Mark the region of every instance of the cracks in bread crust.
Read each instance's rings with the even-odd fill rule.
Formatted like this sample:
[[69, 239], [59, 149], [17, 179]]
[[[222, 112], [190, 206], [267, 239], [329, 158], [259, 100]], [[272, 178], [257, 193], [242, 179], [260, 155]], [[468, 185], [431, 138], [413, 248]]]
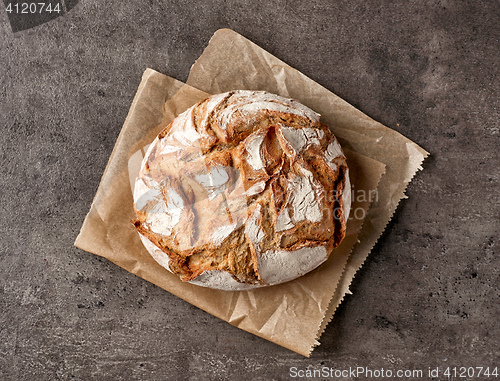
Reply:
[[[138, 231], [170, 257], [169, 269], [184, 281], [191, 281], [206, 271], [219, 270], [228, 272], [237, 282], [258, 285], [267, 284], [259, 272], [259, 256], [271, 252], [291, 252], [302, 248], [324, 246], [327, 253], [339, 245], [345, 235], [346, 228], [342, 193], [346, 185], [347, 167], [346, 161], [338, 143], [328, 127], [319, 122], [319, 115], [295, 102], [263, 92], [234, 91], [207, 98], [180, 115], [159, 134], [145, 160], [137, 181], [143, 181], [148, 187], [161, 189], [154, 199], [143, 202], [146, 206], [137, 210], [138, 200], [142, 195], [134, 193], [137, 218], [133, 223]], [[154, 216], [155, 210], [166, 211], [167, 217]], [[161, 203], [167, 206], [162, 209], [154, 209]], [[303, 274], [313, 269], [304, 268]]]

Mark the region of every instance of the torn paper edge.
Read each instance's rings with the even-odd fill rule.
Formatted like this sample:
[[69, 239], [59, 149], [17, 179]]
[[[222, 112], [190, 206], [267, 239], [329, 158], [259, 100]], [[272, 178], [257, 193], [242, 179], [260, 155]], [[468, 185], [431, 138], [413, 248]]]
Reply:
[[[399, 196], [399, 200], [385, 225], [371, 246], [367, 255], [363, 258], [361, 263], [350, 276], [347, 272], [347, 266], [353, 255], [359, 242], [359, 240], [354, 246], [344, 267], [344, 270], [337, 284], [337, 288], [332, 296], [331, 301], [325, 313], [325, 317], [318, 327], [318, 332], [316, 338], [316, 343], [311, 346], [310, 351], [307, 357], [309, 357], [314, 349], [321, 344], [319, 340], [330, 322], [332, 321], [336, 311], [344, 300], [346, 295], [352, 294], [349, 288], [360, 269], [361, 269], [371, 253], [371, 252], [384, 232], [392, 219], [403, 199], [407, 198], [406, 193], [407, 187], [418, 173], [423, 170], [422, 164], [430, 154], [427, 152], [422, 153], [422, 157], [409, 180], [404, 182], [404, 186]], [[337, 299], [339, 303], [333, 304], [332, 302]], [[343, 292], [342, 296], [338, 297], [339, 292]], [[350, 281], [344, 281], [350, 277]], [[362, 231], [363, 227], [362, 225], [360, 232]], [[382, 177], [381, 175], [379, 182]], [[345, 283], [343, 288], [343, 283]]]

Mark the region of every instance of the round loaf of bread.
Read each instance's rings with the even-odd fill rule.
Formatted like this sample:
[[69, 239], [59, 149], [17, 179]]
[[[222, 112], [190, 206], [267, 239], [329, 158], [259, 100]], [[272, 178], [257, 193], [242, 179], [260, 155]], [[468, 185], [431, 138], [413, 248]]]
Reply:
[[145, 247], [158, 263], [187, 282], [223, 290], [241, 290], [282, 283], [306, 274], [323, 263], [344, 238], [351, 203], [349, 175], [345, 157], [338, 142], [328, 128], [320, 122], [320, 115], [296, 101], [261, 91], [233, 91], [209, 97], [180, 114], [160, 133], [147, 150], [134, 190], [134, 205], [137, 217], [134, 223]]

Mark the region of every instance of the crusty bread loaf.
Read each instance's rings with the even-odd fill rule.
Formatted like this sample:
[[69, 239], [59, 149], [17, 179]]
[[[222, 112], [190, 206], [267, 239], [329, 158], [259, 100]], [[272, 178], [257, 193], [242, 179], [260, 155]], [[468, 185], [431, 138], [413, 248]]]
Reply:
[[245, 289], [281, 283], [297, 278], [323, 263], [344, 238], [350, 206], [350, 186], [346, 160], [339, 144], [328, 128], [319, 121], [320, 115], [296, 101], [259, 91], [233, 91], [212, 96], [198, 103], [180, 115], [163, 130], [149, 147], [134, 188], [134, 199], [137, 218], [134, 223], [146, 248], [157, 261], [184, 281], [215, 288], [229, 290]]

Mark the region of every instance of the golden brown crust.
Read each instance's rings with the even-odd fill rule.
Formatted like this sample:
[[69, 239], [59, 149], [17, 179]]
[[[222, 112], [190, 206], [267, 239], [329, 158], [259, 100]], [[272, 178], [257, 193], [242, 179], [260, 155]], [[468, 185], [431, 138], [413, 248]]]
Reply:
[[[324, 246], [328, 253], [340, 243], [345, 236], [346, 226], [342, 193], [346, 185], [347, 163], [335, 138], [328, 128], [308, 113], [280, 106], [275, 109], [253, 107], [251, 96], [238, 108], [242, 96], [240, 92], [230, 92], [203, 100], [177, 118], [160, 133], [149, 152], [138, 179], [152, 189], [161, 189], [153, 199], [170, 207], [168, 219], [157, 222], [150, 204], [140, 205], [136, 198], [137, 219], [133, 223], [139, 232], [170, 257], [169, 269], [185, 281], [191, 281], [209, 269], [228, 271], [237, 282], [253, 284], [265, 283], [259, 273], [259, 254], [273, 251], [291, 251], [306, 247]], [[218, 187], [216, 172], [226, 181]], [[250, 218], [255, 227], [253, 232], [250, 228]]]

